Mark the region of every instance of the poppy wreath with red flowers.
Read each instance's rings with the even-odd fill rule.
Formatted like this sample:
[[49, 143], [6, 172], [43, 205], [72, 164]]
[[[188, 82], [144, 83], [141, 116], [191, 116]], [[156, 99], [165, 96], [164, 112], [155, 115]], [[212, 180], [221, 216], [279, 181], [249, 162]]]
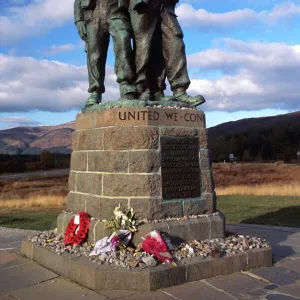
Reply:
[[90, 222], [90, 218], [87, 213], [83, 212], [79, 212], [81, 213], [78, 213], [80, 220], [79, 225], [74, 223], [75, 219], [75, 216], [71, 219], [65, 232], [64, 243], [66, 245], [72, 244], [76, 244], [80, 245], [81, 244], [86, 240], [89, 229]]

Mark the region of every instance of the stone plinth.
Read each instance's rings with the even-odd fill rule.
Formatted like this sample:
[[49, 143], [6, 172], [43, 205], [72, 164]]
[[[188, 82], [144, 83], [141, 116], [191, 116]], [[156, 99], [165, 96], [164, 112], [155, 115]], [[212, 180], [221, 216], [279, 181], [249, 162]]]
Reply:
[[[136, 218], [143, 220], [133, 238], [135, 246], [142, 241], [141, 237], [153, 230], [168, 233], [175, 245], [184, 241], [222, 238], [225, 234], [225, 221], [222, 213], [216, 213], [216, 197], [211, 167], [210, 153], [207, 147], [207, 133], [204, 113], [193, 109], [135, 108], [111, 108], [88, 112], [77, 116], [77, 129], [73, 134], [73, 148], [69, 181], [68, 209], [57, 217], [57, 232], [64, 234], [67, 226], [76, 212], [85, 211], [92, 217], [88, 235], [88, 242], [94, 244], [100, 239], [111, 234], [110, 230], [106, 229], [104, 219], [110, 219], [116, 206], [121, 203], [123, 210], [134, 209]], [[272, 265], [272, 249], [260, 249], [218, 259], [206, 258], [185, 259], [179, 262], [177, 268], [170, 265], [160, 265], [154, 268], [127, 270], [93, 263], [86, 257], [72, 257], [66, 254], [61, 255], [23, 240], [21, 253], [59, 274], [93, 290], [126, 290], [149, 291], [220, 275], [228, 274], [253, 267]]]
[[73, 151], [71, 159], [71, 167], [67, 210], [71, 212], [85, 211], [95, 218], [110, 218], [115, 207], [120, 203], [123, 208], [133, 207], [138, 219], [163, 219], [169, 217], [182, 217], [186, 215], [206, 214], [214, 212], [216, 208], [216, 199], [211, 168], [210, 153], [207, 147], [207, 131], [205, 127], [205, 116], [202, 111], [186, 109], [138, 108], [123, 109], [118, 108], [77, 115], [77, 129], [73, 135]]
[[23, 241], [22, 246], [21, 253], [27, 257], [32, 259], [56, 273], [92, 290], [120, 290], [143, 291], [150, 291], [164, 288], [185, 283], [222, 275], [230, 274], [236, 272], [262, 266], [268, 267], [272, 265], [272, 253], [271, 248], [264, 248], [242, 253], [234, 256], [215, 259], [209, 257], [205, 259], [199, 257], [191, 259], [186, 259], [179, 262], [177, 268], [167, 264], [162, 264], [153, 268], [142, 269], [138, 268], [132, 270], [97, 264], [92, 262], [86, 257], [75, 258], [66, 254], [58, 255], [54, 252], [27, 241]]

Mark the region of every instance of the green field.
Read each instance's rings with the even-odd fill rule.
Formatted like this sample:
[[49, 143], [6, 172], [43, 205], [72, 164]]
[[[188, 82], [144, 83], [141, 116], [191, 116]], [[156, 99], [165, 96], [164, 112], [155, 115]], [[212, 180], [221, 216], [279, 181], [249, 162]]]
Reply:
[[20, 211], [0, 212], [0, 226], [6, 227], [26, 229], [35, 230], [47, 230], [56, 228], [56, 218], [60, 213], [62, 209], [57, 209], [45, 210], [41, 211]]
[[[218, 196], [217, 205], [218, 209], [224, 213], [227, 223], [240, 223], [259, 224], [275, 226], [300, 227], [300, 197], [268, 196]], [[41, 208], [40, 210], [0, 212], [0, 226], [28, 229], [43, 230], [52, 229], [56, 227], [56, 218], [61, 211], [61, 209], [51, 209], [46, 210]]]
[[218, 196], [217, 201], [217, 208], [224, 213], [227, 223], [241, 223], [258, 224], [276, 226], [296, 227], [300, 227], [300, 197], [270, 196], [231, 196]]

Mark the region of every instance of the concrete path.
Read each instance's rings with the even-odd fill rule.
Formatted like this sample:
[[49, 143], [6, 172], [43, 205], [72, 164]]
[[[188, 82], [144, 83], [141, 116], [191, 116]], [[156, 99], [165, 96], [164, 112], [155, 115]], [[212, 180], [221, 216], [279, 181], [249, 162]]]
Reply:
[[1, 227], [0, 225], [0, 251], [7, 251], [5, 250], [14, 251], [19, 251], [22, 242], [26, 237], [31, 236], [38, 232], [39, 231], [24, 230], [16, 228], [11, 228]]
[[70, 171], [70, 169], [56, 169], [54, 170], [42, 171], [28, 172], [20, 173], [6, 174], [0, 175], [0, 180], [3, 179], [12, 180], [26, 178], [30, 178], [47, 176], [58, 175], [68, 175]]
[[[145, 293], [126, 291], [92, 291], [70, 282], [33, 262], [18, 256], [16, 252], [6, 250], [0, 251], [0, 300], [40, 300], [68, 300], [87, 299], [91, 300], [98, 299], [143, 300], [214, 300], [250, 299], [287, 300], [300, 299], [300, 228], [285, 228], [254, 225], [228, 225], [227, 230], [241, 234], [265, 237], [270, 241], [273, 247], [275, 265], [270, 268], [261, 268], [241, 273], [236, 273], [173, 287], [158, 291]], [[1, 247], [5, 246], [1, 241]]]

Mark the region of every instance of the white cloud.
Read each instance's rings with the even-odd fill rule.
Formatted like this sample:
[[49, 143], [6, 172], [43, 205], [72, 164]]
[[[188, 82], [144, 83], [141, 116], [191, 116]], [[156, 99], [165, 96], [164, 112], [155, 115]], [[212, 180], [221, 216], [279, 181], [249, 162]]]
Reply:
[[[88, 85], [87, 70], [85, 65], [80, 67], [55, 61], [43, 60], [37, 60], [31, 57], [16, 57], [0, 54], [0, 67], [1, 71], [0, 92], [0, 111], [9, 112], [39, 110], [56, 112], [82, 108], [88, 95], [87, 91]], [[118, 99], [118, 89], [116, 83], [116, 78], [113, 71], [113, 68], [108, 66], [106, 80], [106, 90], [105, 99]]]
[[295, 4], [292, 2], [288, 1], [278, 5], [275, 5], [271, 11], [263, 10], [264, 11], [257, 12], [251, 9], [247, 8], [221, 13], [211, 13], [204, 9], [196, 9], [191, 5], [187, 3], [183, 3], [177, 7], [176, 12], [178, 14], [181, 24], [188, 26], [197, 26], [198, 29], [211, 29], [209, 30], [218, 29], [222, 30], [239, 25], [250, 25], [255, 26], [259, 24], [274, 24], [281, 20], [288, 19], [292, 17], [300, 15], [300, 5]]
[[[21, 6], [16, 4], [8, 9], [7, 13], [0, 16], [0, 29], [1, 43], [6, 45], [14, 43], [27, 37], [36, 36], [40, 35], [73, 19], [73, 10], [74, 0], [66, 0], [62, 1], [52, 0], [32, 0], [29, 4]], [[176, 10], [182, 24], [188, 26], [197, 26], [197, 28], [205, 30], [221, 30], [232, 27], [251, 24], [251, 27], [261, 24], [271, 24], [279, 21], [288, 19], [294, 16], [299, 16], [300, 12], [300, 5], [294, 3], [289, 0], [279, 5], [275, 5], [271, 11], [264, 10], [257, 12], [254, 10], [247, 8], [221, 13], [211, 13], [204, 9], [195, 9], [191, 4], [185, 3], [179, 5]], [[23, 2], [21, 0], [17, 0], [18, 4]]]
[[300, 87], [299, 83], [300, 73], [300, 49], [299, 45], [289, 46], [285, 44], [273, 43], [267, 44], [255, 42], [251, 43], [240, 41], [227, 39], [225, 50], [219, 49], [211, 49], [188, 56], [189, 67], [197, 68], [202, 73], [219, 70], [224, 76], [213, 80], [199, 79], [193, 80], [190, 89], [193, 94], [200, 93], [204, 95], [207, 99], [206, 109], [210, 109], [231, 111], [246, 110], [256, 110], [269, 108], [298, 110], [300, 107]]
[[[193, 94], [201, 93], [208, 100], [203, 108], [207, 110], [238, 111], [243, 110], [280, 109], [300, 110], [300, 45], [294, 45], [290, 46], [282, 43], [274, 43], [266, 44], [258, 42], [247, 43], [240, 40], [224, 39], [225, 47], [221, 48], [210, 49], [188, 56], [188, 67], [200, 72], [201, 76], [194, 77], [189, 92]], [[0, 85], [0, 111], [12, 112], [36, 110], [53, 111], [65, 111], [82, 108], [87, 97], [87, 73], [86, 66], [79, 67], [55, 61], [39, 60], [29, 57], [16, 57], [4, 55], [0, 55], [0, 67], [2, 71]], [[106, 80], [106, 92], [104, 98], [108, 100], [117, 99], [119, 93], [113, 68], [108, 66]], [[217, 72], [221, 74], [218, 78], [208, 79], [212, 72]]]
[[30, 118], [24, 117], [11, 116], [9, 117], [0, 117], [0, 123], [4, 123], [6, 124], [6, 128], [16, 127], [23, 126], [37, 126], [42, 125], [41, 123], [34, 120]]
[[33, 0], [31, 3], [25, 6], [13, 6], [9, 8], [7, 15], [0, 16], [0, 30], [1, 44], [10, 44], [29, 36], [35, 36], [43, 34], [44, 32], [61, 25], [73, 18], [73, 10], [74, 0], [65, 0], [61, 1], [53, 0]]
[[76, 45], [72, 44], [64, 44], [62, 45], [53, 45], [48, 49], [45, 52], [45, 53], [47, 56], [56, 55], [63, 52], [68, 52], [73, 51], [76, 47]]

